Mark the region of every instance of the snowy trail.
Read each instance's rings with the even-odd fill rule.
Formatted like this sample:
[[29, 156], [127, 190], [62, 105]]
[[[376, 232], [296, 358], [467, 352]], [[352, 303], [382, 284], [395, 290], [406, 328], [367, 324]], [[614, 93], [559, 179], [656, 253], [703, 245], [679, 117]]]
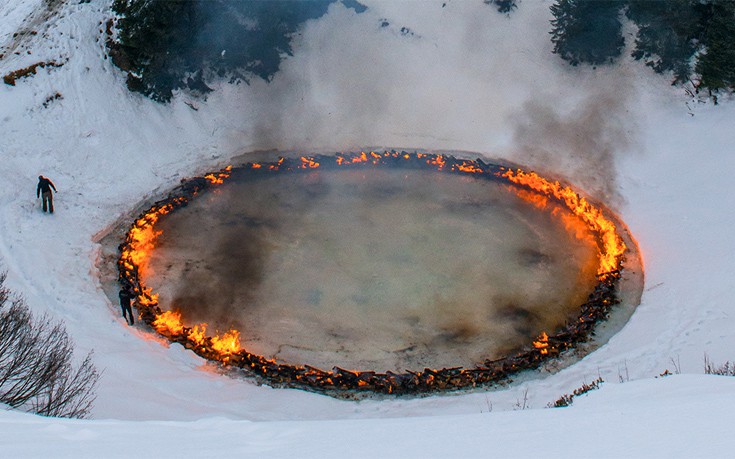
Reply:
[[[537, 429], [544, 433], [538, 444], [523, 442], [498, 453], [530, 452], [536, 447], [564, 453], [554, 439], [573, 437], [546, 424], [582, 429], [590, 419], [657, 456], [660, 451], [682, 456], [726, 451], [718, 439], [735, 404], [730, 379], [700, 377], [704, 352], [716, 363], [733, 360], [735, 304], [730, 298], [735, 270], [732, 205], [735, 195], [729, 176], [735, 168], [734, 103], [692, 104], [690, 116], [683, 93], [635, 62], [595, 71], [568, 67], [551, 54], [546, 33], [528, 34], [523, 30], [546, 30], [549, 2], [524, 2], [510, 21], [480, 2], [426, 2], [421, 9], [407, 2], [366, 2], [372, 9], [360, 16], [335, 6], [323, 20], [310, 22], [297, 42], [298, 50], [271, 84], [222, 85], [193, 111], [182, 94], [169, 105], [159, 105], [127, 91], [121, 75], [104, 58], [99, 24], [109, 14], [104, 0], [66, 6], [46, 37], [39, 35], [28, 42], [32, 53], [0, 59], [0, 75], [41, 60], [69, 59], [62, 68], [42, 70], [12, 87], [0, 84], [0, 256], [11, 288], [22, 293], [33, 310], [64, 320], [81, 356], [94, 348], [96, 363], [104, 372], [93, 418], [159, 422], [153, 424], [115, 421], [65, 422], [0, 413], [3, 440], [12, 438], [11, 449], [31, 445], [34, 431], [42, 438], [63, 440], [68, 453], [87, 441], [108, 452], [125, 444], [125, 434], [142, 436], [154, 443], [149, 427], [166, 434], [174, 451], [192, 429], [203, 438], [217, 438], [220, 426], [240, 446], [273, 455], [334, 437], [375, 449], [378, 442], [390, 453], [425, 452], [444, 441], [472, 449]], [[166, 192], [182, 178], [217, 169], [242, 152], [273, 148], [347, 150], [367, 145], [401, 145], [476, 151], [527, 164], [539, 160], [515, 149], [514, 137], [528, 101], [540, 103], [556, 114], [572, 113], [617, 77], [636, 89], [610, 117], [625, 117], [631, 137], [639, 138], [617, 156], [618, 211], [639, 243], [646, 265], [646, 288], [642, 302], [627, 325], [602, 348], [563, 371], [492, 391], [439, 397], [348, 402], [293, 390], [276, 390], [220, 375], [181, 346], [170, 346], [139, 327], [127, 327], [100, 284], [96, 264], [101, 252], [96, 239], [139, 203]], [[511, 411], [527, 389], [531, 408], [539, 408], [600, 375], [608, 382], [596, 393], [568, 410]], [[0, 2], [0, 39], [22, 23], [34, 2]], [[37, 175], [48, 175], [59, 188], [54, 216], [42, 214], [34, 195]], [[607, 448], [611, 456], [627, 455], [629, 443], [592, 436], [573, 439], [582, 446]], [[405, 38], [395, 29], [377, 27], [383, 16], [416, 32], [416, 37]], [[404, 443], [381, 423], [387, 418], [395, 431], [410, 431], [426, 442]], [[561, 176], [573, 160], [561, 154], [545, 166]], [[671, 358], [680, 362], [684, 376], [653, 379], [666, 369], [673, 370]], [[697, 437], [694, 448], [676, 451], [678, 437]], [[259, 431], [276, 446], [244, 437]], [[64, 97], [43, 107], [44, 101], [58, 91]], [[477, 416], [490, 401], [493, 415]], [[331, 423], [303, 422], [315, 419], [344, 421]], [[242, 420], [285, 422], [251, 424]], [[617, 385], [622, 376], [633, 381]]]

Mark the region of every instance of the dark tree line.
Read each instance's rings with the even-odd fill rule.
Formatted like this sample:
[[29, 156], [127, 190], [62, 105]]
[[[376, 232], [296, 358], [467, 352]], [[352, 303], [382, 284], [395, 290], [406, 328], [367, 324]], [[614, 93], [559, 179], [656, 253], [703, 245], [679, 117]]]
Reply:
[[47, 416], [82, 418], [89, 414], [95, 397], [95, 390], [100, 376], [93, 364], [91, 351], [78, 367], [72, 366], [73, 345], [62, 323], [53, 323], [45, 316], [34, 318], [28, 307], [22, 299], [13, 296], [4, 284], [7, 275], [0, 272], [0, 402], [11, 407]]
[[[292, 55], [291, 39], [304, 21], [323, 16], [331, 3], [338, 0], [311, 0], [307, 1], [267, 0], [114, 0], [113, 9], [119, 16], [116, 23], [117, 38], [108, 42], [109, 53], [117, 66], [128, 72], [127, 83], [129, 88], [160, 101], [169, 101], [174, 90], [185, 88], [203, 93], [210, 91], [206, 83], [214, 78], [225, 78], [232, 82], [247, 81], [254, 77], [270, 80], [279, 69], [283, 57]], [[361, 13], [365, 7], [355, 0], [340, 0], [347, 6]]]
[[[201, 94], [211, 91], [208, 85], [214, 78], [225, 79], [231, 82], [247, 82], [254, 77], [269, 81], [279, 69], [283, 58], [292, 55], [291, 39], [305, 20], [322, 17], [331, 4], [337, 2], [360, 13], [367, 9], [357, 0], [114, 0], [113, 10], [118, 16], [114, 24], [117, 35], [109, 39], [107, 45], [114, 64], [127, 73], [127, 87], [163, 103], [169, 101], [176, 90], [183, 88]], [[517, 0], [483, 0], [502, 13], [509, 13], [517, 7]]]
[[672, 72], [674, 83], [693, 82], [696, 87], [713, 91], [735, 89], [735, 2], [728, 0], [558, 0], [550, 7], [553, 15], [551, 36], [555, 52], [573, 65], [583, 63], [596, 65], [614, 62], [621, 54], [625, 44], [622, 34], [622, 21], [624, 17], [632, 21], [638, 29], [632, 54], [634, 58], [643, 61], [657, 72]]
[[[209, 93], [208, 83], [216, 78], [236, 82], [247, 82], [253, 78], [271, 79], [279, 69], [283, 58], [293, 54], [291, 40], [305, 20], [323, 16], [331, 3], [339, 2], [359, 13], [366, 8], [356, 0], [114, 0], [113, 9], [118, 15], [114, 28], [117, 32], [108, 42], [109, 53], [114, 63], [127, 73], [127, 87], [159, 101], [169, 101], [175, 90], [183, 88], [200, 93]], [[632, 56], [659, 72], [671, 72], [674, 83], [692, 82], [697, 89], [733, 91], [735, 84], [735, 0], [557, 0], [551, 7], [553, 15], [551, 37], [555, 52], [573, 65], [583, 64], [600, 65], [612, 63], [622, 54], [625, 44], [621, 26], [626, 18], [637, 26]], [[518, 7], [518, 0], [483, 0], [507, 15]]]
[[625, 43], [622, 35], [620, 17], [623, 0], [560, 0], [550, 7], [553, 15], [551, 36], [555, 52], [573, 65], [584, 63], [595, 65], [610, 63], [620, 54]]

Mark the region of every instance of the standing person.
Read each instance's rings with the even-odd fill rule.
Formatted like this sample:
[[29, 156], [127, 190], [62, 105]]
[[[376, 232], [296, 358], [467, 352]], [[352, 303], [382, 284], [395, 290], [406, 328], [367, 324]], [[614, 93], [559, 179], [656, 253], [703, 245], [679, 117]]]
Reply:
[[47, 178], [39, 174], [39, 180], [37, 188], [37, 198], [42, 195], [42, 208], [43, 212], [47, 212], [47, 206], [50, 213], [54, 213], [53, 202], [53, 195], [51, 189], [53, 188], [54, 192], [57, 192], [57, 190], [52, 182]]
[[120, 304], [122, 311], [122, 316], [125, 318], [127, 323], [132, 326], [134, 323], [134, 318], [131, 306], [131, 301], [134, 296], [129, 287], [125, 286], [120, 290], [119, 294]]

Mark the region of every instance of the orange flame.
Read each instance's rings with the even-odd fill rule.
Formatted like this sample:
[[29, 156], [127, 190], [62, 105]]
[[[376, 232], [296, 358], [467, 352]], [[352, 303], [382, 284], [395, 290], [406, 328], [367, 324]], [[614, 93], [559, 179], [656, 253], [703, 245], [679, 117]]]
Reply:
[[216, 351], [222, 354], [232, 354], [236, 353], [241, 349], [239, 335], [241, 334], [236, 330], [230, 330], [221, 336], [217, 335], [212, 338], [212, 348]]
[[[559, 219], [564, 226], [567, 232], [574, 235], [576, 239], [585, 240], [589, 240], [591, 244], [596, 244], [593, 233], [590, 230], [589, 226], [577, 216], [573, 213], [563, 212], [563, 208], [553, 206], [549, 213]], [[538, 193], [530, 190], [516, 188], [510, 190], [523, 200], [539, 209], [549, 211], [550, 197]]]
[[534, 348], [539, 350], [542, 355], [545, 355], [549, 353], [549, 347], [548, 336], [546, 332], [542, 332], [540, 336], [533, 343]]
[[456, 168], [460, 171], [468, 173], [482, 173], [485, 171], [484, 170], [472, 162], [465, 161], [460, 164], [456, 165]]
[[[123, 254], [126, 262], [138, 267], [139, 274], [143, 275], [147, 268], [149, 255], [150, 251], [154, 248], [155, 242], [161, 231], [156, 231], [153, 226], [158, 219], [160, 214], [159, 212], [154, 212], [138, 219], [133, 227], [128, 234], [131, 241], [129, 246], [130, 250]], [[133, 269], [131, 265], [126, 265], [129, 269]]]
[[521, 185], [548, 196], [558, 199], [578, 217], [584, 221], [591, 229], [597, 233], [600, 241], [600, 248], [599, 253], [600, 265], [598, 269], [598, 276], [620, 269], [620, 262], [626, 249], [626, 245], [617, 233], [615, 225], [603, 215], [601, 210], [588, 202], [585, 198], [581, 197], [571, 188], [562, 186], [559, 182], [552, 182], [532, 172], [527, 173], [519, 169], [515, 171], [509, 170], [502, 175], [512, 182]]
[[204, 178], [208, 180], [210, 183], [215, 184], [219, 184], [224, 183], [224, 180], [219, 178], [212, 173], [205, 175], [205, 177]]
[[[336, 164], [340, 166], [344, 165], [362, 163], [371, 162], [374, 164], [380, 164], [383, 159], [394, 158], [398, 158], [411, 159], [411, 155], [408, 153], [402, 153], [395, 151], [385, 151], [381, 153], [372, 151], [368, 154], [362, 151], [359, 155], [353, 156], [346, 156], [342, 154], [337, 154], [335, 160]], [[420, 153], [418, 157], [421, 157]]]
[[446, 164], [446, 160], [443, 155], [437, 155], [430, 159], [427, 159], [427, 164], [436, 165], [438, 170], [442, 170]]
[[157, 315], [155, 320], [153, 323], [154, 328], [161, 333], [173, 335], [179, 335], [183, 333], [184, 326], [181, 321], [181, 316], [180, 312], [170, 311], [165, 311]]
[[514, 192], [519, 198], [528, 203], [539, 209], [547, 209], [549, 202], [549, 197], [545, 196], [529, 190], [523, 189], [513, 189], [511, 185], [508, 185], [512, 192]]
[[221, 184], [225, 182], [223, 181], [231, 175], [232, 165], [228, 166], [222, 171], [218, 173], [210, 173], [205, 175], [204, 178], [208, 180], [212, 184]]
[[142, 306], [147, 307], [157, 305], [159, 296], [158, 294], [152, 293], [152, 288], [143, 287], [142, 293], [137, 296], [138, 303]]
[[360, 152], [362, 153], [358, 156], [352, 158], [352, 163], [356, 163], [367, 162], [368, 160], [367, 154], [364, 152]]
[[280, 157], [277, 163], [276, 164], [272, 164], [269, 166], [269, 170], [279, 170], [280, 167], [283, 163], [285, 159], [284, 157]]
[[307, 168], [314, 169], [319, 167], [320, 165], [321, 164], [315, 161], [314, 162], [314, 158], [302, 156], [300, 159], [301, 159], [302, 163], [300, 167], [305, 169]]
[[187, 335], [187, 338], [198, 346], [202, 346], [204, 343], [205, 335], [207, 326], [206, 322], [202, 324], [199, 324], [190, 329]]

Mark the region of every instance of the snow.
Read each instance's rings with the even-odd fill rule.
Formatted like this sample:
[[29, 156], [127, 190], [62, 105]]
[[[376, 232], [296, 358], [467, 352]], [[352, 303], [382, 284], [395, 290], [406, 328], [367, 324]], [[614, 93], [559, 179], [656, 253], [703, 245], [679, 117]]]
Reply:
[[[62, 319], [76, 344], [78, 359], [94, 348], [96, 365], [104, 371], [91, 421], [50, 419], [0, 410], [0, 457], [146, 456], [211, 455], [337, 457], [347, 450], [358, 456], [574, 456], [727, 456], [735, 378], [703, 376], [703, 355], [718, 363], [733, 359], [735, 303], [731, 299], [735, 247], [732, 185], [735, 103], [698, 103], [638, 63], [626, 61], [612, 68], [571, 68], [551, 53], [548, 38], [549, 2], [523, 2], [510, 19], [478, 1], [416, 2], [365, 1], [371, 9], [360, 15], [336, 4], [324, 18], [308, 22], [274, 82], [253, 81], [250, 85], [219, 84], [205, 103], [182, 93], [169, 105], [160, 105], [127, 91], [123, 76], [104, 57], [104, 22], [110, 14], [106, 1], [68, 2], [43, 24], [37, 21], [40, 0], [0, 0], [0, 45], [15, 50], [0, 60], [0, 75], [46, 59], [66, 63], [60, 68], [46, 68], [12, 86], [0, 85], [0, 263], [8, 273], [8, 286], [22, 294], [34, 312]], [[349, 150], [374, 145], [466, 150], [517, 161], [569, 179], [593, 192], [612, 188], [609, 199], [640, 244], [646, 268], [646, 288], [641, 303], [625, 327], [604, 346], [569, 368], [487, 391], [411, 399], [343, 401], [295, 390], [272, 389], [222, 375], [201, 359], [177, 345], [169, 345], [143, 328], [127, 326], [103, 289], [105, 258], [98, 241], [118, 223], [128, 221], [137, 204], [161, 195], [184, 178], [221, 167], [238, 154], [261, 149]], [[42, 214], [34, 195], [37, 175], [50, 177], [59, 189], [54, 216]], [[602, 388], [578, 399], [570, 408], [546, 409], [547, 404], [602, 375]], [[530, 131], [522, 127], [541, 113], [560, 120]], [[11, 34], [29, 21], [38, 34], [15, 42]], [[607, 152], [590, 164], [585, 149], [591, 145]], [[656, 379], [664, 369], [684, 374]], [[528, 410], [515, 409], [526, 393]], [[42, 106], [57, 91], [63, 98]], [[403, 37], [404, 25], [415, 34]]]
[[706, 377], [702, 375], [683, 375], [650, 381], [637, 381], [610, 386], [577, 399], [571, 408], [512, 411], [424, 417], [352, 420], [255, 422], [212, 417], [190, 422], [152, 421], [139, 422], [110, 420], [99, 421], [51, 420], [18, 413], [9, 413], [0, 418], [4, 433], [15, 440], [4, 452], [9, 457], [28, 457], [29, 446], [42, 437], [53, 443], [53, 457], [92, 457], [102, 450], [105, 457], [179, 457], [193, 452], [209, 457], [234, 454], [238, 457], [308, 457], [341, 458], [346, 454], [364, 457], [529, 457], [541, 454], [547, 457], [721, 457], [731, 445], [721, 423], [731, 416], [730, 408], [735, 401], [735, 379], [726, 377]]

